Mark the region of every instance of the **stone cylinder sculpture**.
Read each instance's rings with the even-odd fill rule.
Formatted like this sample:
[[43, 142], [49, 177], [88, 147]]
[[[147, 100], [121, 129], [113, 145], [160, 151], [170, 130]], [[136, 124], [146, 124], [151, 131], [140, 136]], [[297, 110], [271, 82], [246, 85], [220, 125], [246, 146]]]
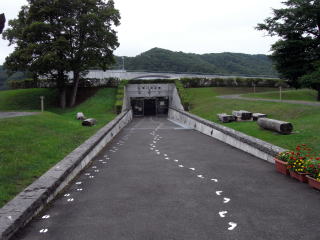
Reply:
[[258, 125], [263, 128], [266, 129], [270, 130], [275, 131], [282, 134], [289, 134], [291, 133], [293, 129], [293, 125], [291, 123], [273, 119], [265, 118], [259, 118], [257, 122]]

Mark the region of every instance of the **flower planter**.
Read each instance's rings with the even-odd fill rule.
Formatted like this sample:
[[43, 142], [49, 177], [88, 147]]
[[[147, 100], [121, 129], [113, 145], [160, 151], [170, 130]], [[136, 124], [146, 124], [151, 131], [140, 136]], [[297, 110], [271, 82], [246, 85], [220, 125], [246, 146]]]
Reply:
[[296, 179], [301, 182], [306, 183], [308, 182], [307, 176], [306, 178], [307, 173], [298, 173], [294, 171], [288, 171], [290, 172], [290, 176], [295, 179]]
[[309, 186], [318, 190], [320, 190], [320, 181], [318, 181], [310, 176], [307, 176]]
[[287, 168], [288, 163], [280, 160], [276, 158], [274, 159], [275, 161], [275, 167], [277, 171], [285, 175], [289, 175], [289, 170]]

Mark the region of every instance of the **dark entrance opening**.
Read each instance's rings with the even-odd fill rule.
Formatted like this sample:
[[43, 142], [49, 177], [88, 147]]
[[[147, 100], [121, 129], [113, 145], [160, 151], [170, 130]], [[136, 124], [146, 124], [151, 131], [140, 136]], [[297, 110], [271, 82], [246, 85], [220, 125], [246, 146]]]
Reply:
[[134, 116], [149, 116], [160, 115], [164, 115], [168, 114], [169, 98], [167, 97], [161, 97], [149, 98], [140, 97], [136, 98], [131, 98], [131, 104]]
[[134, 117], [135, 116], [143, 116], [144, 114], [144, 103], [143, 99], [139, 98], [135, 99], [132, 99], [131, 102], [132, 109]]
[[145, 99], [144, 102], [144, 116], [149, 116], [156, 115], [156, 99]]

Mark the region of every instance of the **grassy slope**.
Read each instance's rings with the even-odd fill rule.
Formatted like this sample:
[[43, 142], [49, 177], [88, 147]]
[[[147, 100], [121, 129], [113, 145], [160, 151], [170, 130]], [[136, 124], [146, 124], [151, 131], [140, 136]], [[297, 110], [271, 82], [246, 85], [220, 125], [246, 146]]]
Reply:
[[[115, 99], [115, 89], [100, 89], [97, 94], [82, 104], [75, 108], [63, 111], [56, 109], [51, 110], [55, 112], [45, 112], [39, 115], [6, 119], [0, 119], [0, 207], [40, 176], [51, 167], [97, 131], [100, 128], [115, 117], [113, 110]], [[86, 116], [95, 118], [99, 121], [96, 127], [82, 127], [79, 121], [75, 120], [75, 113], [82, 110]], [[26, 92], [18, 90], [13, 93], [4, 92], [0, 92], [0, 99], [5, 99], [4, 95], [10, 96], [15, 94], [15, 98], [25, 98], [25, 94], [32, 96], [32, 91], [38, 93], [39, 89], [28, 89]], [[24, 103], [19, 110], [32, 110], [32, 106]], [[17, 111], [17, 103], [11, 103], [12, 107]], [[49, 91], [49, 95], [55, 94]]]
[[290, 149], [294, 149], [296, 145], [302, 143], [307, 144], [320, 153], [320, 145], [318, 144], [320, 141], [320, 108], [311, 106], [299, 105], [282, 103], [258, 102], [241, 100], [223, 99], [216, 98], [217, 95], [234, 94], [248, 92], [253, 90], [243, 88], [239, 89], [235, 88], [195, 88], [193, 89], [187, 89], [191, 97], [191, 103], [192, 105], [191, 112], [206, 119], [216, 122], [220, 122], [217, 119], [217, 114], [225, 112], [230, 113], [234, 110], [247, 110], [253, 112], [259, 112], [266, 113], [271, 118], [292, 122], [294, 127], [295, 134], [289, 135], [280, 135], [266, 130], [260, 129], [258, 125], [254, 122], [237, 122], [224, 124], [224, 125], [261, 139], [279, 146]]
[[0, 91], [0, 111], [13, 111], [17, 110], [22, 111], [32, 111], [30, 110], [39, 111], [40, 109], [40, 96], [45, 96], [45, 108], [55, 106], [57, 102], [57, 90], [51, 89], [45, 89], [22, 89], [16, 90]]
[[[283, 91], [282, 94], [282, 99], [285, 100], [291, 100], [310, 101], [317, 101], [317, 91], [309, 89], [301, 89], [299, 90], [295, 90]], [[253, 93], [242, 95], [245, 97], [256, 98], [275, 99], [279, 99], [279, 91], [271, 91], [273, 92], [259, 93], [253, 94]]]

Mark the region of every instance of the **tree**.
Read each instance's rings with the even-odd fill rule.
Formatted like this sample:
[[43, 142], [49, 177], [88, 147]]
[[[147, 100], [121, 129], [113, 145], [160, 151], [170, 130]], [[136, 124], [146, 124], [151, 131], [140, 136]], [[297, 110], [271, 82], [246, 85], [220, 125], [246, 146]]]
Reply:
[[7, 58], [5, 64], [6, 68], [12, 71], [21, 70], [27, 70], [33, 73], [35, 79], [39, 76], [45, 76], [55, 82], [60, 94], [60, 105], [63, 109], [66, 105], [66, 88], [71, 79], [68, 79], [67, 73], [73, 71], [73, 93], [71, 99], [71, 107], [75, 102], [80, 76], [82, 74], [91, 67], [99, 65], [104, 69], [113, 61], [113, 50], [119, 45], [116, 34], [112, 27], [119, 25], [120, 16], [118, 10], [115, 9], [113, 0], [109, 0], [106, 4], [103, 0], [28, 0], [29, 5], [22, 8], [17, 19], [8, 22], [11, 28], [4, 32], [4, 38], [10, 41], [10, 44], [16, 44], [15, 51]]
[[301, 84], [302, 82], [302, 86], [305, 86], [310, 87], [314, 89], [318, 92], [317, 96], [317, 100], [320, 101], [320, 62], [316, 62], [314, 65], [315, 70], [312, 72], [303, 76], [300, 79]]
[[287, 78], [292, 86], [297, 87], [301, 87], [300, 77], [314, 70], [314, 62], [319, 60], [320, 54], [320, 0], [288, 0], [282, 3], [287, 7], [273, 10], [273, 17], [266, 18], [264, 23], [258, 25], [255, 29], [267, 31], [270, 36], [279, 36], [280, 40], [273, 44], [271, 49], [273, 52], [271, 57], [275, 62], [275, 66], [276, 68], [283, 78]]
[[75, 103], [80, 76], [82, 74], [91, 67], [95, 67], [97, 66], [104, 70], [106, 70], [108, 66], [114, 63], [113, 52], [119, 45], [116, 33], [113, 29], [113, 25], [117, 26], [120, 24], [119, 20], [120, 18], [119, 11], [115, 9], [113, 0], [109, 0], [106, 4], [101, 0], [74, 0], [73, 9], [73, 16], [71, 21], [65, 22], [65, 27], [66, 37], [70, 45], [70, 49], [68, 57], [70, 60], [70, 64], [73, 74], [74, 82], [70, 105], [73, 106]]

